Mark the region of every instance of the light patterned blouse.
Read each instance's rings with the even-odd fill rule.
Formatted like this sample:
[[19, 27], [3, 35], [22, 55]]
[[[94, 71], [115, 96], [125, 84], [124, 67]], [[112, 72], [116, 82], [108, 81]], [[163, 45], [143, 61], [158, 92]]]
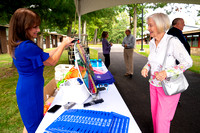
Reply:
[[[159, 43], [157, 47], [156, 46], [154, 37], [149, 43], [150, 49], [150, 53], [148, 57], [148, 61], [144, 67], [142, 68], [146, 68], [149, 72], [150, 69], [151, 73], [149, 81], [151, 84], [157, 87], [161, 87], [161, 82], [159, 81], [155, 78], [157, 73], [163, 70], [165, 70], [167, 74], [167, 78], [178, 75], [179, 74], [184, 72], [184, 71], [192, 66], [193, 62], [190, 56], [186, 50], [183, 45], [179, 40], [178, 38], [172, 36], [165, 33], [165, 34]], [[170, 44], [169, 48], [168, 49], [165, 67], [164, 69], [162, 65], [164, 60], [164, 59], [166, 51], [167, 45]], [[176, 65], [176, 61], [175, 63], [176, 58], [180, 63], [181, 64]], [[169, 41], [170, 39], [170, 43], [168, 43]]]

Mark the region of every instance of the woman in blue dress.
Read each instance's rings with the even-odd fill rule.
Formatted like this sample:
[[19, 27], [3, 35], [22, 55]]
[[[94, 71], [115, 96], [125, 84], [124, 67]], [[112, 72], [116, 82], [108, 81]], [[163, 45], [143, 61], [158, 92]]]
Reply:
[[34, 38], [37, 38], [37, 33], [40, 32], [39, 26], [40, 24], [40, 17], [34, 12], [28, 9], [24, 8], [19, 8], [21, 9], [17, 9], [11, 18], [9, 25], [10, 26], [9, 31], [9, 42], [8, 40], [9, 47], [9, 51], [12, 57], [13, 57], [13, 61], [17, 69], [19, 76], [17, 85], [16, 90], [17, 102], [21, 117], [26, 129], [30, 133], [34, 133], [39, 125], [43, 117], [43, 109], [44, 105], [43, 96], [43, 89], [44, 85], [43, 70], [44, 66], [55, 66], [58, 61], [65, 47], [72, 45], [71, 41], [74, 39], [68, 37], [64, 38], [61, 44], [57, 48], [53, 50], [48, 53], [43, 52], [43, 50], [34, 42]]

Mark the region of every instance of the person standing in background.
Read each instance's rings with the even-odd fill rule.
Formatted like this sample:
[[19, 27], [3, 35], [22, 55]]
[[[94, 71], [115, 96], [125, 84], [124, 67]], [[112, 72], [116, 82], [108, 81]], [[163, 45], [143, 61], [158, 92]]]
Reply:
[[181, 18], [175, 18], [172, 22], [172, 26], [167, 33], [167, 34], [175, 36], [181, 41], [185, 48], [188, 52], [190, 55], [190, 46], [183, 34], [182, 31], [185, 25], [184, 20]]
[[[172, 26], [167, 33], [167, 34], [172, 35], [178, 38], [182, 43], [189, 54], [190, 56], [190, 46], [183, 34], [182, 31], [185, 25], [184, 20], [181, 18], [175, 18], [172, 22]], [[179, 64], [179, 61], [176, 60], [176, 64]], [[180, 98], [178, 103], [179, 105], [180, 103]]]
[[110, 53], [111, 47], [113, 44], [108, 42], [107, 40], [108, 36], [109, 36], [107, 31], [103, 31], [102, 36], [102, 40], [103, 54], [105, 58], [105, 66], [108, 68], [110, 65]]
[[132, 69], [134, 69], [133, 66], [134, 66], [133, 61], [133, 55], [135, 43], [135, 39], [133, 35], [131, 35], [131, 32], [128, 28], [125, 32], [126, 36], [127, 35], [124, 39], [122, 43], [122, 45], [124, 48], [124, 59], [126, 67], [126, 72], [124, 76], [129, 76], [127, 77], [132, 78], [134, 70]]

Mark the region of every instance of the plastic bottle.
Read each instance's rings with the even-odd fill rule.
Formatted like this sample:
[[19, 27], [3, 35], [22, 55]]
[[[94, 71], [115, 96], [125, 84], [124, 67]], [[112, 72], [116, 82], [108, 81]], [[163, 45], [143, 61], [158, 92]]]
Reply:
[[94, 65], [92, 66], [97, 67], [97, 59], [94, 59]]
[[102, 60], [100, 59], [98, 59], [98, 67], [102, 67]]

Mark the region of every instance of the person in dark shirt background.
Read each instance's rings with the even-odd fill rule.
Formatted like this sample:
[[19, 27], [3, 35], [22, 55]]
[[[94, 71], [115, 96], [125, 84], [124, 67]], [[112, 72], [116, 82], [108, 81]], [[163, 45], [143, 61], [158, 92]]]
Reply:
[[182, 31], [185, 25], [184, 20], [181, 18], [175, 18], [172, 22], [172, 26], [167, 33], [167, 34], [175, 36], [181, 41], [185, 48], [188, 52], [190, 55], [190, 46], [183, 34]]
[[105, 58], [105, 66], [108, 68], [110, 65], [110, 52], [112, 44], [113, 43], [109, 43], [107, 40], [108, 36], [108, 32], [107, 31], [103, 31], [102, 36], [102, 40], [103, 54]]
[[[185, 25], [184, 20], [181, 18], [175, 18], [172, 22], [172, 26], [167, 33], [167, 34], [175, 36], [180, 40], [189, 54], [190, 56], [190, 46], [183, 34], [182, 31]], [[178, 65], [179, 63], [180, 62], [176, 60], [176, 64]], [[180, 103], [180, 98], [178, 104], [179, 106], [181, 102]]]

